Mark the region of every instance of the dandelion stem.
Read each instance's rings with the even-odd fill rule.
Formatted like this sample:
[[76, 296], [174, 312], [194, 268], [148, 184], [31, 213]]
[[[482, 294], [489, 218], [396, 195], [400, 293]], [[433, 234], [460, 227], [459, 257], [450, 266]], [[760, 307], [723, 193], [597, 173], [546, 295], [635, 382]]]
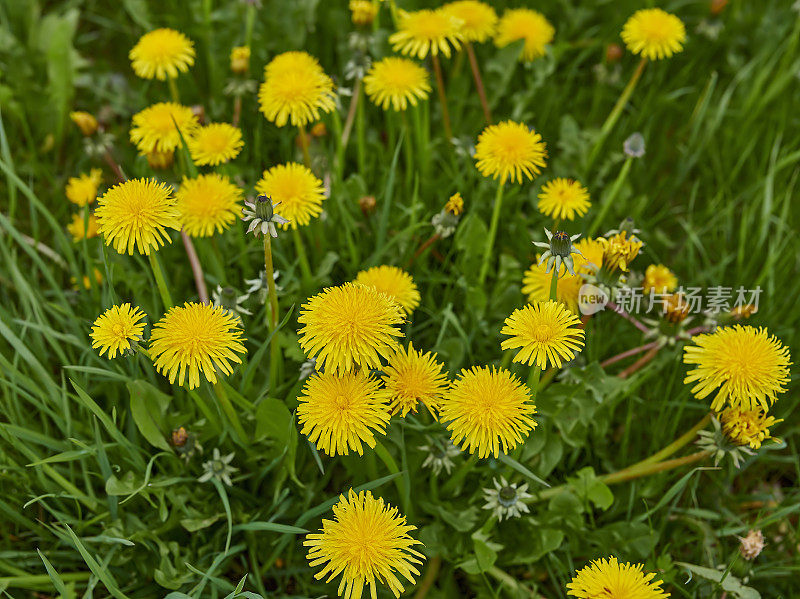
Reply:
[[169, 77], [168, 80], [169, 89], [171, 98], [174, 103], [180, 103], [179, 91], [178, 90], [175, 78]]
[[168, 287], [162, 269], [154, 251], [151, 251], [148, 255], [148, 257], [162, 301], [165, 312], [171, 309], [173, 305]]
[[291, 227], [294, 242], [299, 263], [304, 287], [310, 289], [312, 282], [312, 275], [308, 260], [302, 240], [297, 227]]
[[203, 270], [198, 256], [191, 239], [186, 232], [182, 228], [181, 236], [192, 271], [199, 298], [202, 303], [209, 303], [209, 297], [204, 278]]
[[492, 119], [491, 114], [482, 80], [478, 63], [471, 42], [466, 42], [465, 45], [477, 91], [481, 104], [486, 122], [487, 126], [492, 123]]
[[298, 125], [299, 138], [303, 156], [304, 165], [310, 169], [311, 169], [311, 161], [309, 152], [309, 148], [310, 140], [308, 134], [305, 129], [305, 125]]
[[416, 594], [414, 595], [414, 599], [424, 599], [434, 583], [441, 567], [442, 557], [437, 555], [429, 560], [425, 573], [418, 587]]
[[633, 74], [601, 128], [599, 136], [588, 158], [586, 171], [589, 171], [603, 145], [606, 138], [613, 128], [620, 116], [643, 72], [647, 59], [642, 57]]
[[706, 427], [711, 420], [712, 414], [710, 411], [697, 423], [692, 428], [677, 439], [662, 449], [641, 461], [627, 467], [625, 470], [637, 468], [641, 468], [648, 464], [652, 464], [664, 460], [695, 439], [698, 432]]
[[457, 469], [453, 475], [441, 488], [441, 492], [446, 494], [454, 490], [463, 480], [475, 466], [477, 464], [478, 458], [476, 454], [471, 454], [468, 460], [467, 460]]
[[354, 124], [361, 93], [361, 79], [357, 78], [354, 85], [353, 92], [341, 137], [341, 144], [342, 151], [343, 153], [348, 144], [353, 125]]
[[623, 318], [627, 320], [643, 333], [648, 333], [649, 329], [642, 323], [637, 319], [629, 314], [613, 302], [609, 300], [606, 304], [606, 307], [610, 308], [617, 314]]
[[559, 268], [554, 267], [552, 272], [551, 279], [549, 298], [552, 301], [557, 301], [557, 288], [558, 274]]
[[619, 378], [623, 379], [627, 378], [653, 359], [662, 347], [659, 345], [654, 346], [647, 353], [620, 373], [618, 375]]
[[533, 364], [528, 378], [527, 385], [533, 393], [533, 399], [535, 399], [537, 394], [540, 379], [542, 370], [537, 364]]
[[607, 195], [602, 201], [602, 205], [600, 211], [592, 223], [587, 233], [587, 237], [592, 237], [601, 224], [605, 216], [606, 216], [630, 170], [633, 159], [632, 157], [628, 157], [623, 164], [617, 177]]
[[233, 113], [232, 120], [232, 124], [234, 127], [238, 127], [240, 119], [242, 107], [242, 97], [238, 94], [234, 99]]
[[432, 62], [436, 79], [438, 95], [442, 111], [443, 123], [447, 141], [448, 143], [453, 136], [446, 96], [441, 66], [438, 55], [434, 54], [432, 56]]
[[365, 104], [363, 96], [363, 91], [359, 85], [358, 94], [358, 98], [356, 101], [356, 125], [357, 147], [357, 156], [358, 172], [362, 177], [366, 177], [366, 129]]
[[600, 363], [601, 368], [604, 368], [624, 359], [649, 350], [658, 345], [658, 341], [654, 341], [649, 343], [648, 343], [623, 352], [605, 360]]
[[226, 416], [232, 425], [235, 432], [241, 442], [246, 443], [248, 439], [248, 436], [243, 427], [236, 412], [229, 399], [226, 391], [220, 381], [217, 381], [214, 385], [214, 391]]
[[274, 272], [271, 248], [271, 235], [263, 235], [264, 241], [264, 258], [269, 300], [269, 308], [267, 311], [267, 325], [272, 334], [270, 342], [270, 354], [271, 358], [270, 375], [270, 392], [274, 394], [277, 387], [279, 362], [280, 362], [280, 349], [278, 341], [278, 333], [277, 328], [279, 307], [274, 277]]
[[[374, 449], [376, 454], [387, 467], [391, 474], [399, 474], [400, 470], [395, 460], [381, 442], [376, 440]], [[410, 497], [406, 490], [406, 484], [403, 476], [397, 476], [394, 480], [398, 493], [403, 503], [403, 510], [407, 516], [411, 510], [411, 506], [408, 500]]]
[[479, 276], [479, 282], [482, 286], [484, 282], [488, 271], [490, 256], [491, 255], [497, 231], [502, 203], [504, 185], [502, 182], [498, 187], [495, 199], [491, 222], [489, 232], [487, 239], [482, 263]]
[[418, 247], [414, 254], [409, 260], [406, 266], [406, 270], [410, 268], [415, 260], [424, 253], [424, 251], [440, 239], [440, 235], [438, 233], [434, 233], [424, 242]]

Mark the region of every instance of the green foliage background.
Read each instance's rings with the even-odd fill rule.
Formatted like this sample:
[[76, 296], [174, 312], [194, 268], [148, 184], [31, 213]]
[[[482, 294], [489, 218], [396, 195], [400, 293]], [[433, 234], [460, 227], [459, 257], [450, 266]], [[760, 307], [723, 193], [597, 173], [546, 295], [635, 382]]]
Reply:
[[[441, 556], [441, 568], [428, 596], [562, 597], [575, 568], [609, 553], [659, 570], [674, 597], [756, 596], [731, 586], [739, 578], [766, 597], [794, 597], [799, 568], [796, 385], [773, 407], [783, 444], [747, 460], [739, 471], [726, 462], [716, 471], [677, 470], [610, 487], [596, 479], [652, 454], [692, 426], [708, 408], [687, 393], [679, 346], [664, 349], [649, 365], [624, 382], [597, 363], [641, 343], [641, 333], [610, 313], [592, 319], [579, 363], [537, 397], [540, 423], [518, 460], [536, 476], [566, 489], [532, 506], [531, 516], [484, 531], [481, 489], [502, 473], [522, 483], [526, 476], [495, 460], [483, 460], [450, 488], [422, 468], [424, 435], [439, 429], [422, 419], [392, 425], [385, 443], [402, 472], [397, 480], [372, 456], [331, 459], [315, 454], [292, 420], [302, 356], [295, 338], [297, 308], [306, 298], [288, 235], [275, 242], [283, 314], [294, 308], [284, 326], [284, 370], [279, 389], [267, 390], [263, 306], [246, 323], [249, 358], [225, 384], [254, 440], [245, 448], [232, 443], [225, 419], [205, 420], [184, 390], [171, 387], [139, 358], [105, 360], [89, 348], [88, 331], [93, 318], [116, 301], [133, 299], [156, 321], [161, 305], [145, 260], [104, 251], [98, 238], [87, 244], [88, 259], [104, 273], [103, 288], [76, 292], [69, 280], [88, 271], [82, 247], [72, 243], [64, 229], [73, 208], [63, 197], [67, 178], [94, 166], [66, 115], [75, 107], [102, 115], [116, 142], [113, 150], [129, 177], [152, 175], [127, 139], [131, 114], [169, 96], [165, 84], [136, 79], [126, 54], [143, 32], [164, 25], [181, 30], [197, 43], [197, 64], [178, 82], [183, 103], [203, 105], [210, 120], [230, 121], [232, 99], [224, 95], [230, 48], [243, 42], [246, 5], [232, 0], [4, 1], [0, 2], [0, 350], [0, 531], [0, 588], [19, 598], [38, 590], [51, 596], [190, 597], [234, 595], [245, 574], [244, 590], [267, 597], [332, 595], [336, 587], [314, 582], [301, 545], [303, 529], [316, 529], [341, 491], [363, 485], [403, 508], [425, 545], [428, 561]], [[457, 233], [415, 262], [411, 271], [424, 297], [406, 333], [416, 346], [436, 351], [452, 375], [471, 364], [500, 364], [500, 323], [524, 301], [519, 284], [546, 222], [534, 207], [541, 181], [557, 176], [579, 177], [600, 205], [623, 160], [621, 142], [633, 131], [643, 132], [648, 153], [634, 164], [603, 225], [604, 230], [631, 215], [647, 244], [635, 267], [666, 263], [686, 286], [762, 286], [761, 305], [751, 324], [766, 326], [797, 353], [798, 241], [797, 181], [800, 157], [800, 19], [788, 0], [734, 1], [715, 19], [705, 1], [676, 0], [661, 5], [685, 20], [689, 37], [684, 53], [649, 66], [594, 169], [584, 170], [588, 149], [637, 61], [624, 55], [617, 82], [599, 83], [595, 68], [630, 13], [647, 3], [628, 1], [536, 2], [558, 31], [549, 56], [530, 65], [516, 64], [514, 48], [477, 47], [495, 118], [525, 121], [542, 134], [551, 153], [547, 170], [535, 183], [508, 187], [492, 271], [485, 286], [475, 283], [495, 186], [479, 175], [466, 151], [483, 126], [466, 61], [444, 61], [457, 148], [445, 144], [433, 94], [428, 104], [432, 137], [423, 154], [424, 171], [409, 167], [387, 138], [387, 118], [373, 104], [365, 106], [364, 164], [359, 165], [355, 137], [348, 148], [341, 178], [333, 171], [326, 217], [303, 230], [318, 288], [350, 280], [366, 266], [387, 263], [403, 266], [432, 231], [429, 221], [452, 192], [461, 191], [467, 207]], [[257, 75], [275, 52], [307, 49], [344, 89], [350, 23], [345, 1], [265, 1], [256, 14], [251, 72]], [[276, 129], [259, 114], [254, 96], [244, 100], [245, 149], [227, 170], [251, 190], [265, 168], [297, 157], [293, 130]], [[261, 247], [236, 224], [213, 244], [197, 242], [211, 288], [218, 282], [240, 288], [261, 269]], [[159, 252], [176, 299], [193, 299], [196, 294], [180, 241]], [[235, 454], [233, 487], [196, 481], [213, 449]], [[763, 528], [769, 545], [752, 565], [736, 559], [738, 540], [751, 527]], [[206, 452], [183, 462], [165, 439], [180, 425], [194, 433]], [[329, 171], [336, 146], [330, 134], [313, 147], [318, 167]], [[366, 193], [377, 197], [377, 212], [365, 218], [357, 202]], [[376, 58], [388, 53], [386, 29], [377, 32], [371, 51]], [[722, 587], [709, 581], [718, 567], [731, 569]], [[708, 24], [721, 26], [715, 40], [697, 30]], [[40, 241], [58, 254], [63, 265], [31, 243]], [[210, 387], [199, 390], [215, 411]], [[175, 183], [175, 171], [157, 176]]]

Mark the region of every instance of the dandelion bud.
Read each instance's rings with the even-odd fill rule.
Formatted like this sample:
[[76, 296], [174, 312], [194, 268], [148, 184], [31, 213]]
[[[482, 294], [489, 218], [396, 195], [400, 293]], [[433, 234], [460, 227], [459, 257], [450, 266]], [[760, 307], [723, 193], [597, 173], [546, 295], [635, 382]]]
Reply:
[[550, 248], [553, 255], [564, 258], [568, 257], [571, 252], [571, 241], [569, 235], [562, 231], [554, 233], [550, 241]]
[[351, 0], [349, 4], [349, 8], [351, 12], [351, 19], [354, 25], [364, 26], [372, 24], [377, 13], [377, 6], [369, 0]]
[[247, 73], [249, 69], [249, 64], [251, 52], [249, 46], [242, 46], [238, 47], [234, 47], [231, 52], [230, 59], [230, 67], [233, 72], [239, 74]]
[[256, 217], [268, 221], [272, 219], [274, 211], [271, 199], [265, 195], [259, 195], [256, 199]]
[[358, 200], [360, 208], [365, 217], [376, 209], [376, 197], [369, 195], [367, 196], [363, 196]]
[[189, 439], [189, 435], [184, 427], [180, 427], [172, 431], [171, 436], [171, 441], [173, 446], [177, 448], [184, 447]]
[[98, 121], [92, 114], [82, 111], [75, 111], [70, 113], [70, 118], [79, 128], [84, 136], [91, 136], [98, 130]]
[[445, 210], [450, 214], [455, 216], [459, 216], [463, 212], [464, 204], [463, 198], [459, 192], [455, 192], [448, 200], [445, 206]]
[[310, 132], [313, 137], [322, 137], [327, 135], [327, 129], [325, 123], [319, 122], [314, 125], [311, 129]]
[[717, 16], [725, 9], [728, 3], [728, 0], [711, 0], [709, 10], [711, 15]]
[[620, 45], [615, 43], [611, 43], [606, 46], [605, 59], [607, 63], [613, 63], [618, 62], [622, 58], [623, 54], [623, 50]]
[[740, 543], [740, 554], [747, 560], [754, 560], [761, 552], [765, 545], [765, 539], [761, 530], [750, 530], [746, 537], [739, 537]]
[[639, 158], [645, 154], [645, 140], [641, 133], [635, 132], [624, 141], [623, 148], [624, 152], [628, 157]]

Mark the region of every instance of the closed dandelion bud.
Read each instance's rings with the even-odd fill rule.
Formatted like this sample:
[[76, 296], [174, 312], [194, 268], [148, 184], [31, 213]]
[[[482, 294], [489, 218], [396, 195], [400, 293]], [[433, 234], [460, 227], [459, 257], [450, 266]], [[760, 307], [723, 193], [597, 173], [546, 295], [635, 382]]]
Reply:
[[541, 256], [539, 260], [539, 264], [546, 264], [546, 272], [549, 273], [553, 268], [560, 273], [562, 263], [570, 274], [575, 275], [574, 265], [572, 254], [577, 254], [583, 256], [579, 248], [572, 243], [579, 238], [581, 234], [577, 234], [571, 237], [563, 231], [552, 233], [546, 228], [544, 230], [548, 240], [548, 243], [538, 242], [533, 242], [533, 244], [546, 250]]
[[81, 111], [70, 112], [70, 118], [78, 127], [83, 135], [88, 137], [94, 134], [98, 128], [98, 121], [91, 113]]
[[180, 427], [172, 431], [171, 436], [172, 445], [177, 448], [184, 447], [189, 437], [188, 433], [184, 427]]
[[664, 315], [667, 320], [673, 323], [678, 323], [683, 321], [690, 313], [690, 304], [687, 302], [682, 294], [678, 293], [671, 295], [665, 299], [663, 306]]
[[323, 122], [319, 122], [312, 127], [310, 131], [311, 135], [315, 137], [322, 137], [327, 135], [327, 130], [326, 126]]
[[765, 538], [761, 530], [750, 530], [746, 537], [739, 537], [740, 543], [740, 554], [747, 560], [753, 560], [759, 555], [765, 546]]
[[238, 47], [234, 47], [231, 52], [230, 59], [230, 67], [233, 72], [239, 74], [245, 74], [249, 69], [249, 64], [251, 52], [249, 46], [242, 46]]
[[351, 19], [354, 25], [364, 26], [372, 24], [377, 13], [378, 7], [369, 0], [351, 0], [349, 3], [349, 8], [351, 12]]
[[147, 161], [150, 167], [155, 170], [161, 170], [169, 168], [173, 164], [174, 158], [174, 151], [163, 152], [155, 151], [146, 154]]
[[711, 0], [709, 10], [711, 15], [715, 16], [720, 14], [724, 10], [728, 4], [728, 0]]
[[256, 208], [255, 212], [257, 218], [267, 221], [271, 220], [274, 214], [274, 211], [271, 199], [265, 195], [259, 195], [256, 200]]
[[366, 216], [375, 210], [376, 206], [376, 198], [370, 195], [368, 196], [363, 196], [358, 200], [361, 211]]
[[572, 244], [569, 237], [565, 232], [559, 231], [553, 235], [550, 241], [550, 248], [553, 255], [560, 256], [563, 258], [569, 256]]
[[607, 63], [613, 63], [618, 62], [622, 58], [623, 54], [623, 50], [620, 45], [615, 43], [611, 43], [606, 46], [605, 59]]

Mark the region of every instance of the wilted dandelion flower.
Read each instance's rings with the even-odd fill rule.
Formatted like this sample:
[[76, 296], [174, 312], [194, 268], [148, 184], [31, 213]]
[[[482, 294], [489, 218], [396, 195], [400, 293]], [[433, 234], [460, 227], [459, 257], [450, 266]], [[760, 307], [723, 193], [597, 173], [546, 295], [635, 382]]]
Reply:
[[691, 304], [686, 300], [684, 295], [680, 293], [673, 293], [664, 298], [662, 306], [662, 312], [665, 319], [673, 323], [680, 323], [689, 316], [691, 308]]
[[302, 427], [301, 432], [320, 450], [331, 456], [348, 455], [351, 450], [363, 456], [363, 444], [375, 448], [374, 432], [385, 434], [385, 428], [390, 419], [387, 391], [381, 389], [380, 382], [364, 370], [338, 374], [327, 372], [309, 376], [299, 400], [297, 411], [298, 422]]
[[290, 122], [294, 126], [302, 126], [320, 119], [320, 115], [331, 111], [335, 108], [333, 83], [330, 77], [326, 75], [316, 59], [307, 53], [300, 50], [278, 54], [265, 68], [265, 80], [261, 85], [258, 93], [261, 113], [280, 128]]
[[427, 441], [426, 445], [419, 446], [419, 450], [427, 453], [426, 459], [422, 463], [422, 468], [431, 468], [434, 476], [438, 476], [443, 470], [449, 475], [454, 465], [453, 458], [459, 456], [461, 452], [452, 442], [449, 438], [440, 438], [426, 437]]
[[71, 223], [67, 225], [67, 231], [71, 234], [73, 241], [78, 242], [84, 239], [90, 239], [98, 236], [99, 230], [97, 220], [94, 214], [89, 214], [86, 223], [82, 214], [73, 214]]
[[132, 127], [130, 131], [130, 139], [141, 153], [148, 154], [153, 152], [170, 153], [181, 146], [181, 133], [187, 141], [192, 136], [199, 125], [197, 117], [190, 107], [185, 106], [172, 102], [161, 102], [153, 105], [135, 114], [132, 119]]
[[139, 78], [165, 80], [169, 78], [176, 78], [182, 72], [186, 72], [194, 64], [195, 52], [192, 41], [180, 32], [167, 28], [160, 28], [143, 35], [129, 53], [129, 57], [134, 71]]
[[419, 100], [426, 100], [431, 90], [427, 71], [420, 65], [409, 59], [397, 57], [388, 57], [373, 63], [363, 80], [365, 91], [371, 101], [385, 110], [392, 108], [396, 111], [405, 111], [409, 105], [416, 106]]
[[373, 22], [378, 10], [378, 5], [369, 0], [350, 0], [349, 5], [349, 9], [351, 13], [351, 19], [354, 25], [369, 25]]
[[768, 415], [759, 408], [748, 410], [737, 408], [727, 408], [722, 411], [719, 419], [722, 425], [723, 432], [729, 440], [740, 446], [747, 446], [753, 449], [759, 449], [764, 441], [772, 438], [769, 427], [784, 421]]
[[674, 273], [666, 266], [659, 264], [651, 264], [646, 268], [643, 284], [643, 290], [647, 295], [652, 289], [657, 293], [664, 293], [673, 291], [677, 287], [678, 281]]
[[342, 577], [337, 594], [348, 599], [360, 599], [364, 588], [368, 585], [373, 599], [377, 596], [376, 581], [389, 587], [396, 598], [405, 590], [399, 576], [414, 584], [414, 577], [419, 575], [417, 567], [425, 557], [412, 547], [422, 544], [408, 534], [417, 527], [408, 525], [404, 516], [399, 515], [397, 508], [385, 504], [382, 498], [375, 499], [369, 490], [357, 493], [351, 489], [347, 497], [340, 495], [338, 503], [333, 507], [334, 520], [323, 520], [321, 532], [306, 535], [304, 546], [309, 547], [308, 558], [311, 568], [325, 564], [322, 570], [314, 575], [318, 580], [327, 577], [328, 583], [341, 573]]
[[[525, 271], [522, 282], [522, 293], [526, 295], [529, 303], [547, 301], [550, 297], [550, 288], [553, 274], [548, 273], [546, 264], [539, 261], [538, 256], [536, 261]], [[583, 280], [580, 274], [571, 275], [566, 272], [566, 267], [562, 265], [558, 276], [556, 293], [557, 301], [563, 304], [574, 313], [578, 313], [578, 297], [580, 289], [583, 284]]]
[[530, 61], [545, 55], [547, 44], [551, 43], [554, 37], [555, 29], [541, 13], [530, 9], [521, 8], [506, 10], [498, 23], [495, 44], [500, 48], [519, 40], [524, 40], [523, 49], [521, 55], [521, 60]]
[[533, 180], [546, 165], [546, 145], [539, 134], [522, 123], [517, 123], [509, 120], [485, 128], [478, 138], [474, 156], [478, 170], [486, 177], [499, 178], [502, 185], [508, 179], [522, 183], [524, 178]]
[[445, 205], [445, 211], [454, 216], [458, 216], [463, 213], [464, 206], [464, 202], [462, 197], [460, 193], [456, 192], [449, 198]]
[[576, 216], [582, 216], [586, 214], [590, 206], [588, 190], [576, 180], [562, 178], [557, 178], [544, 184], [538, 196], [539, 200], [537, 206], [539, 211], [547, 216], [556, 219], [574, 220]]
[[82, 134], [87, 137], [92, 135], [98, 130], [98, 121], [92, 114], [84, 111], [74, 111], [69, 113], [70, 118], [76, 125], [80, 129]]
[[495, 478], [493, 479], [494, 489], [483, 488], [484, 499], [486, 502], [482, 509], [491, 510], [498, 521], [502, 521], [503, 519], [518, 518], [524, 513], [529, 513], [529, 509], [525, 501], [533, 497], [527, 491], [528, 487], [527, 483], [519, 486], [515, 483], [509, 484], [505, 478], [501, 476], [500, 481]]
[[217, 480], [228, 486], [232, 486], [231, 476], [239, 469], [230, 465], [236, 454], [232, 453], [222, 456], [218, 448], [214, 448], [212, 455], [212, 459], [201, 464], [205, 473], [198, 479], [198, 482], [207, 482], [213, 479]]
[[627, 272], [629, 264], [636, 258], [643, 244], [635, 235], [628, 236], [628, 232], [623, 230], [607, 239], [603, 242], [605, 246], [603, 257], [603, 264], [610, 272], [618, 269], [623, 272]]
[[384, 367], [382, 379], [386, 390], [390, 396], [390, 412], [405, 417], [409, 412], [416, 413], [420, 401], [435, 416], [444, 393], [448, 386], [446, 378], [442, 371], [443, 365], [436, 360], [436, 354], [414, 350], [413, 344], [409, 342], [407, 350], [399, 347], [393, 357], [388, 360], [388, 365]]
[[740, 553], [746, 560], [750, 561], [756, 558], [761, 552], [766, 545], [764, 536], [761, 530], [750, 530], [746, 537], [738, 537], [740, 542]]
[[441, 9], [462, 21], [459, 30], [465, 41], [483, 43], [494, 34], [498, 19], [496, 12], [490, 5], [474, 0], [461, 0], [445, 4]]
[[443, 400], [439, 412], [440, 420], [450, 432], [453, 443], [461, 446], [462, 450], [477, 454], [481, 459], [491, 455], [497, 458], [500, 452], [506, 454], [524, 440], [537, 423], [532, 419], [536, 408], [530, 401], [530, 392], [520, 381], [507, 370], [484, 367], [474, 367], [462, 370], [459, 378], [452, 383]]
[[298, 331], [300, 345], [307, 356], [316, 358], [320, 369], [331, 372], [345, 373], [356, 367], [365, 368], [379, 368], [381, 357], [390, 359], [397, 345], [395, 338], [402, 335], [398, 327], [404, 320], [399, 307], [392, 299], [371, 287], [352, 283], [346, 283], [340, 286], [327, 288], [307, 301], [301, 308], [298, 323], [303, 327]]
[[304, 165], [292, 162], [275, 166], [265, 171], [261, 179], [256, 185], [256, 190], [272, 199], [276, 208], [276, 213], [290, 222], [281, 224], [282, 229], [295, 228], [309, 224], [311, 218], [317, 218], [322, 213], [322, 203], [325, 198], [325, 192], [322, 181], [316, 177], [312, 171]]
[[241, 319], [241, 315], [252, 315], [252, 312], [243, 306], [244, 302], [249, 299], [249, 294], [239, 295], [235, 288], [227, 286], [218, 285], [212, 293], [211, 299], [214, 306], [218, 306], [223, 308], [231, 315]]
[[642, 564], [619, 563], [616, 557], [598, 559], [577, 572], [571, 582], [567, 584], [567, 594], [580, 599], [610, 599], [614, 598], [635, 599], [663, 599], [671, 596], [661, 589], [662, 581], [654, 581], [655, 573], [642, 573]]
[[186, 139], [187, 145], [194, 163], [198, 165], [216, 166], [234, 159], [240, 152], [244, 145], [241, 130], [227, 123], [213, 123], [198, 128], [192, 136]]
[[106, 245], [112, 246], [120, 254], [127, 253], [132, 255], [135, 248], [140, 254], [149, 255], [151, 250], [157, 250], [163, 243], [172, 243], [166, 229], [180, 230], [179, 212], [176, 207], [171, 188], [152, 179], [132, 179], [111, 188], [99, 199], [95, 214], [100, 232], [103, 236]]
[[458, 50], [461, 44], [462, 36], [460, 30], [462, 21], [441, 8], [434, 10], [426, 9], [410, 12], [399, 10], [398, 31], [388, 37], [394, 51], [406, 56], [413, 56], [423, 60], [429, 53], [435, 57], [440, 53], [447, 57], [451, 55], [452, 49]]
[[102, 180], [102, 171], [99, 169], [91, 169], [88, 174], [82, 173], [77, 177], [70, 177], [65, 188], [65, 194], [68, 200], [78, 206], [85, 206], [94, 202], [97, 197], [98, 188]]
[[240, 46], [232, 48], [230, 56], [230, 67], [232, 72], [239, 74], [245, 74], [249, 69], [249, 64], [251, 53], [250, 46]]
[[500, 334], [511, 336], [500, 344], [503, 350], [521, 348], [513, 360], [546, 369], [548, 365], [558, 368], [565, 362], [573, 360], [583, 347], [585, 334], [580, 325], [580, 319], [572, 312], [556, 301], [549, 300], [545, 302], [537, 302], [516, 310], [505, 320]]
[[180, 220], [186, 233], [194, 237], [206, 237], [211, 236], [216, 232], [221, 232], [233, 223], [241, 212], [241, 206], [240, 202], [243, 196], [242, 190], [230, 181], [228, 177], [213, 173], [200, 175], [192, 179], [184, 178], [176, 194], [176, 207], [180, 214]]
[[667, 58], [682, 50], [686, 35], [684, 24], [678, 17], [658, 8], [638, 10], [628, 19], [623, 28], [621, 36], [629, 50], [634, 53], [650, 60]]
[[691, 339], [696, 345], [684, 347], [684, 363], [697, 366], [688, 372], [685, 380], [686, 384], [696, 383], [691, 390], [697, 399], [702, 399], [717, 391], [712, 403], [712, 409], [719, 412], [727, 405], [749, 411], [760, 407], [766, 412], [777, 399], [777, 395], [786, 391], [784, 386], [789, 380], [789, 370], [790, 360], [789, 349], [765, 329], [738, 325], [720, 327], [714, 333], [695, 336]]
[[112, 359], [131, 349], [131, 342], [137, 342], [141, 340], [145, 325], [143, 321], [146, 317], [145, 313], [138, 307], [134, 307], [129, 303], [124, 303], [118, 306], [113, 306], [107, 310], [95, 320], [91, 330], [92, 348], [100, 349], [99, 353], [101, 357], [105, 351], [108, 358]]
[[421, 297], [417, 287], [410, 274], [400, 268], [394, 266], [382, 265], [359, 272], [354, 282], [371, 287], [384, 294], [398, 304], [404, 314], [410, 315], [419, 304]]
[[241, 363], [241, 358], [237, 355], [246, 353], [239, 319], [231, 315], [223, 308], [204, 303], [187, 302], [181, 307], [173, 307], [154, 325], [149, 342], [150, 352], [156, 369], [173, 383], [193, 389], [199, 386], [201, 373], [212, 384], [217, 382], [217, 370], [229, 376], [233, 371], [231, 363]]

